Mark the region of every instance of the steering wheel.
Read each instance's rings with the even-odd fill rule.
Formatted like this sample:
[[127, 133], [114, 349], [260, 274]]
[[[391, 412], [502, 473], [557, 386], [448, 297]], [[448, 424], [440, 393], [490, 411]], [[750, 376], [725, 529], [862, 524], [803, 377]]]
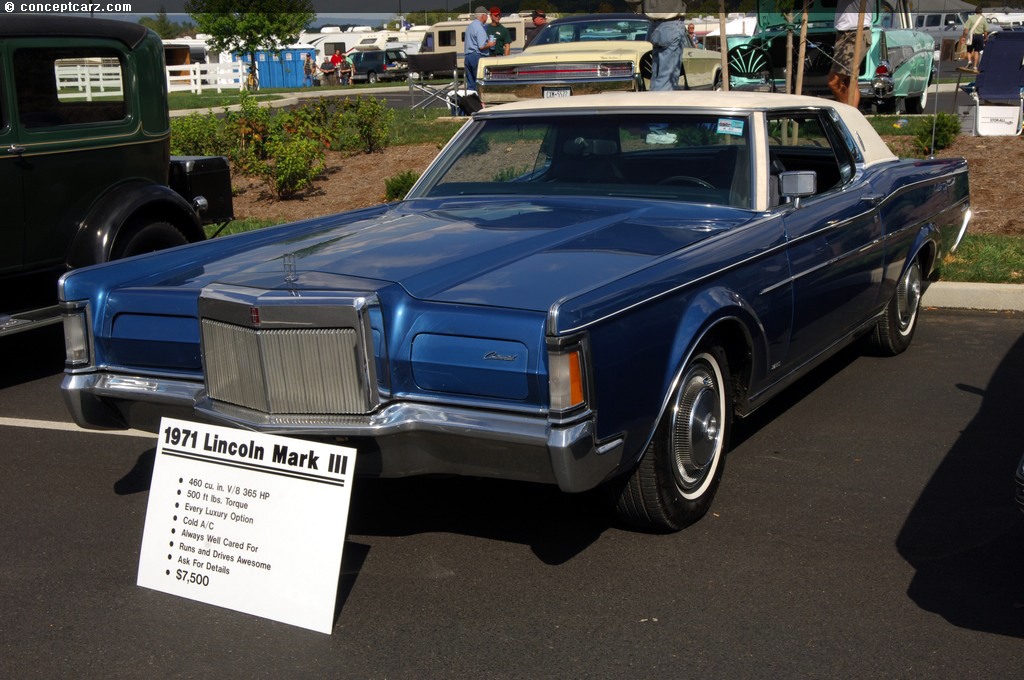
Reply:
[[697, 177], [685, 175], [673, 175], [665, 178], [657, 182], [657, 185], [687, 184], [695, 184], [707, 188], [712, 189], [716, 188], [712, 184], [703, 179]]

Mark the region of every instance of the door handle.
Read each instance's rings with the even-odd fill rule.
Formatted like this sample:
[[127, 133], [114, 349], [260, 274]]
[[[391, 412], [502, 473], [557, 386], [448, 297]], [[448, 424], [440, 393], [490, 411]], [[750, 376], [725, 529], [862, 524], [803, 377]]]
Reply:
[[5, 150], [10, 154], [14, 155], [18, 155], [22, 154], [26, 151], [26, 147], [21, 146], [17, 146], [12, 144]]

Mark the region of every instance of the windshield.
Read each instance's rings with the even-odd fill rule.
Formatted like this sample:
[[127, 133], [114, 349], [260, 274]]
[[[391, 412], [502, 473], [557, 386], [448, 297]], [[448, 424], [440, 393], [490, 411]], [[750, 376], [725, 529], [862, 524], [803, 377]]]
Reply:
[[570, 42], [605, 41], [612, 40], [642, 41], [647, 39], [649, 24], [647, 19], [639, 17], [635, 19], [599, 19], [554, 23], [543, 26], [530, 45], [565, 43]]
[[478, 119], [473, 122], [473, 136], [447, 150], [409, 198], [506, 194], [532, 197], [568, 195], [617, 196], [684, 201], [749, 208], [751, 195], [749, 121], [745, 115], [679, 114], [653, 112], [640, 114], [548, 114], [543, 117]]

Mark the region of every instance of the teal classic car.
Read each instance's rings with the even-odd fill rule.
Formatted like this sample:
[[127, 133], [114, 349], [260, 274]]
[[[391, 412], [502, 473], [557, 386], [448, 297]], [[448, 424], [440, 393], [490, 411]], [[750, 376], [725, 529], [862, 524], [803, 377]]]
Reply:
[[[879, 113], [893, 113], [903, 109], [908, 113], [922, 113], [927, 103], [929, 84], [935, 76], [934, 39], [927, 34], [910, 29], [912, 18], [905, 0], [868, 0], [867, 9], [871, 14], [871, 45], [861, 65], [857, 81], [863, 108], [875, 107]], [[791, 92], [795, 92], [800, 53], [800, 40], [803, 5], [795, 0], [758, 0], [758, 32], [746, 43], [732, 48], [729, 53], [730, 89], [785, 92], [788, 78]], [[832, 97], [827, 82], [833, 64], [836, 0], [812, 0], [808, 7], [808, 22], [803, 62], [802, 94]]]

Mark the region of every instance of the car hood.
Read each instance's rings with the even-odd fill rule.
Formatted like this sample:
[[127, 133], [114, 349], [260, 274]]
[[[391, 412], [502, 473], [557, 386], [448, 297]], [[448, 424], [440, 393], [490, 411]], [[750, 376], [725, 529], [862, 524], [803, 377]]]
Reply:
[[[219, 283], [265, 289], [372, 291], [396, 283], [415, 298], [445, 302], [501, 306], [546, 312], [555, 301], [630, 274], [663, 257], [752, 218], [752, 213], [736, 209], [645, 200], [587, 199], [504, 200], [488, 199], [409, 200], [368, 216], [340, 215], [278, 228], [281, 238], [244, 249], [236, 243], [227, 257], [194, 258], [191, 266], [169, 275], [157, 285], [175, 285], [192, 289]], [[133, 282], [149, 288], [153, 280]], [[217, 247], [215, 241], [197, 245]]]

